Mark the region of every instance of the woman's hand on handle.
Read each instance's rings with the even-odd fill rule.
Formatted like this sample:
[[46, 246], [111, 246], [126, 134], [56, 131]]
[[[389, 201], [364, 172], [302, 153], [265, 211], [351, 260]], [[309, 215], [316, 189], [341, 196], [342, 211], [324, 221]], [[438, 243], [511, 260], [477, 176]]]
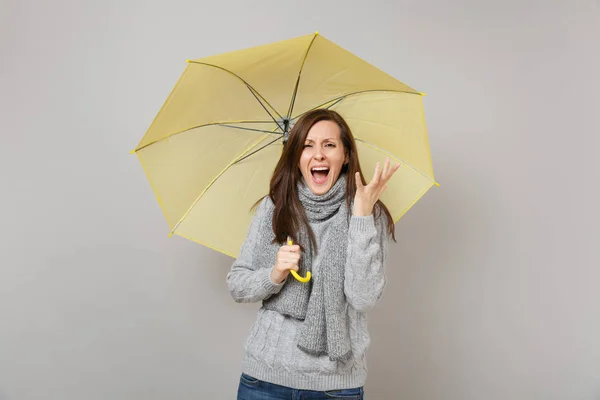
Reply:
[[282, 283], [288, 276], [291, 270], [297, 271], [300, 258], [300, 247], [297, 245], [286, 245], [281, 246], [277, 254], [276, 264], [271, 273], [271, 280], [276, 283]]

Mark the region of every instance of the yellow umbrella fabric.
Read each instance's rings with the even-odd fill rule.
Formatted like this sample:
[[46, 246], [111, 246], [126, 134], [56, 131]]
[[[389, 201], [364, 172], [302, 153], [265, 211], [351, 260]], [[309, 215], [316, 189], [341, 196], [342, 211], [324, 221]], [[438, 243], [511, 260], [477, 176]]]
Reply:
[[382, 198], [397, 222], [435, 183], [427, 134], [421, 93], [385, 73], [315, 32], [309, 35], [228, 53], [188, 61], [185, 70], [135, 150], [151, 184], [170, 228], [171, 232], [233, 257], [237, 257], [252, 218], [251, 207], [260, 197], [267, 194], [269, 181], [282, 150], [283, 136], [303, 113], [316, 108], [329, 108], [337, 111], [348, 121], [357, 142], [360, 164], [369, 181], [376, 163], [388, 157], [403, 164], [389, 182]]

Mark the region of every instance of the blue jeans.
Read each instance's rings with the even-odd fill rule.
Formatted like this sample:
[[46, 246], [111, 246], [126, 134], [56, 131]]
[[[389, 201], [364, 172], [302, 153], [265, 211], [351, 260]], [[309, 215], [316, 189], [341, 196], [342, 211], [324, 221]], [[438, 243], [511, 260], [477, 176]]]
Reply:
[[237, 400], [314, 400], [337, 399], [352, 399], [363, 400], [364, 392], [362, 387], [357, 388], [325, 391], [298, 390], [262, 381], [248, 375], [242, 373], [239, 384]]

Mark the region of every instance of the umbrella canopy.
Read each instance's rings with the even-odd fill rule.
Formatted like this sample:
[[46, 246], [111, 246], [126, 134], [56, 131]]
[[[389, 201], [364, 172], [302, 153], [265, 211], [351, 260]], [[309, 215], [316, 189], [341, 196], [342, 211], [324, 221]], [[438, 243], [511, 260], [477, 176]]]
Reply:
[[252, 218], [251, 206], [269, 191], [269, 182], [282, 150], [282, 145], [295, 121], [304, 113], [315, 108], [330, 108], [341, 114], [348, 123], [355, 137], [361, 166], [368, 179], [378, 161], [382, 161], [387, 157], [403, 164], [389, 182], [381, 199], [389, 209], [396, 223], [435, 183], [426, 129], [421, 93], [380, 70], [320, 35], [309, 35], [237, 51], [188, 61], [186, 68], [154, 120], [134, 151], [141, 162], [173, 234], [182, 236], [233, 257], [237, 257]]

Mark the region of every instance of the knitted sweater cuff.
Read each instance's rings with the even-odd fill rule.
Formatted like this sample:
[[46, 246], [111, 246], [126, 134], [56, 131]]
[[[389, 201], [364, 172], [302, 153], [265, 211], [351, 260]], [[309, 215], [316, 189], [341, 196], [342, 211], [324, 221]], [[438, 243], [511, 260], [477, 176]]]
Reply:
[[354, 215], [351, 217], [349, 229], [351, 233], [363, 233], [367, 232], [371, 230], [376, 230], [375, 225], [375, 221], [374, 216], [375, 215], [371, 214], [367, 216], [356, 216]]
[[274, 267], [271, 268], [264, 268], [259, 270], [258, 273], [260, 274], [259, 279], [260, 284], [264, 291], [268, 294], [275, 294], [279, 292], [285, 283], [285, 279], [282, 283], [276, 283], [271, 280], [271, 273]]

